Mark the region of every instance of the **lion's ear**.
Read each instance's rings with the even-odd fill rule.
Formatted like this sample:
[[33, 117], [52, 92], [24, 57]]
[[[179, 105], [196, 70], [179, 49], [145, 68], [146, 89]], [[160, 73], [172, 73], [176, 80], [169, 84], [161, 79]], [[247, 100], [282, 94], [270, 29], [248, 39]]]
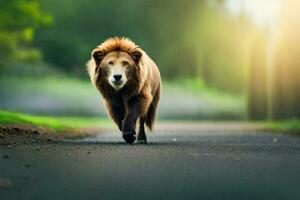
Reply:
[[131, 56], [132, 58], [135, 62], [136, 63], [138, 64], [142, 56], [142, 51], [138, 48], [134, 49], [131, 53]]
[[99, 66], [102, 60], [105, 56], [106, 55], [105, 51], [102, 50], [98, 48], [94, 49], [92, 52], [92, 56], [95, 62], [97, 67]]

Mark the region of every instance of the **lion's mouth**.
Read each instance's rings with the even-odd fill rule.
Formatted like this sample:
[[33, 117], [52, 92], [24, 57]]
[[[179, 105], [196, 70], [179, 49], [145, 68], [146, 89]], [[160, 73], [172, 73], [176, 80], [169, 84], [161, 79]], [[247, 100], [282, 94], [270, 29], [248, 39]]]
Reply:
[[113, 81], [112, 83], [115, 85], [122, 85], [123, 83], [123, 81]]

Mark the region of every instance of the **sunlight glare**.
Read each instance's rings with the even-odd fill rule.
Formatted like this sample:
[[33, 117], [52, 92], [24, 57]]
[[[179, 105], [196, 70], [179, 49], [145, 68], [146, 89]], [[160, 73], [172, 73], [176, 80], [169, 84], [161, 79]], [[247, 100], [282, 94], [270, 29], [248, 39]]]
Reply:
[[252, 19], [257, 25], [270, 28], [273, 30], [277, 25], [279, 20], [281, 10], [283, 2], [282, 0], [263, 0], [265, 1], [257, 0], [228, 0], [227, 2], [227, 6], [232, 13], [234, 14], [238, 14], [242, 11], [243, 11], [252, 18]]

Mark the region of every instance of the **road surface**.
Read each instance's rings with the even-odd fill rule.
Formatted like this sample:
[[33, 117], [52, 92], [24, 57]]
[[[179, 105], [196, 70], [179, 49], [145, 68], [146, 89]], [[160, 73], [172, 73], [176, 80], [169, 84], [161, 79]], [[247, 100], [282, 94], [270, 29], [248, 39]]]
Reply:
[[114, 131], [107, 131], [95, 137], [78, 140], [72, 140], [55, 143], [41, 144], [37, 143], [11, 146], [4, 145], [0, 146], [0, 200], [18, 199], [23, 200], [95, 199], [191, 199], [266, 200], [293, 200], [300, 199], [300, 137], [279, 133], [257, 132], [242, 125], [204, 125], [178, 123], [180, 124], [160, 125], [155, 133], [149, 134], [147, 145], [136, 144], [128, 145], [123, 142], [120, 134]]

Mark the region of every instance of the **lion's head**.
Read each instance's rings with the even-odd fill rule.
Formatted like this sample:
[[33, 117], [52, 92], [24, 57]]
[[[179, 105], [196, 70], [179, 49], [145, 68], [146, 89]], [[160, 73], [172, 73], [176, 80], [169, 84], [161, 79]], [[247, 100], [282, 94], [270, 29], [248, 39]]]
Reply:
[[141, 49], [130, 40], [126, 38], [119, 38], [117, 37], [108, 39], [99, 46], [92, 51], [92, 57], [88, 65], [88, 70], [91, 77], [95, 85], [97, 86], [102, 83], [108, 83], [111, 87], [117, 91], [121, 89], [128, 83], [132, 81], [137, 81], [138, 77], [137, 74], [140, 70], [139, 67], [139, 63], [141, 59], [143, 53]]

